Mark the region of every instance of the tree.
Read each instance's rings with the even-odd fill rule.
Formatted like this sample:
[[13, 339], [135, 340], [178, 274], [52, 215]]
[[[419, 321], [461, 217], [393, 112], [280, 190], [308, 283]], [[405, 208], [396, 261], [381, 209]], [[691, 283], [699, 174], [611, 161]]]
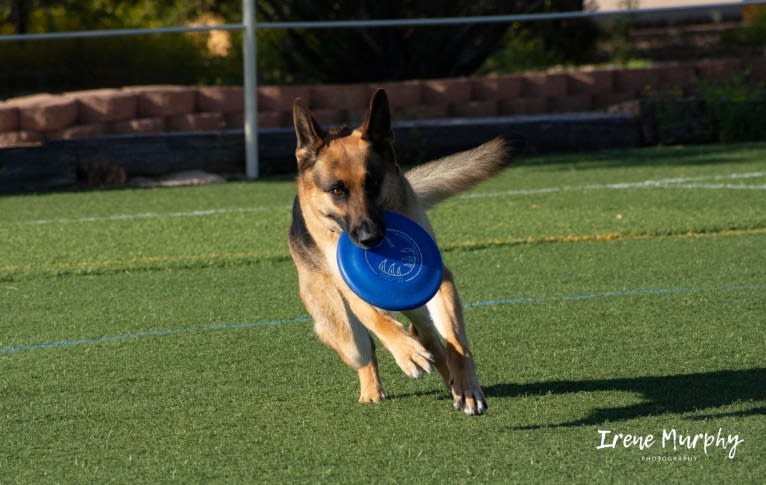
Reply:
[[[295, 73], [296, 81], [311, 82], [356, 82], [461, 76], [472, 74], [499, 45], [509, 25], [494, 24], [468, 24], [452, 26], [305, 30], [287, 30], [281, 35], [269, 36], [268, 41], [288, 72]], [[381, 19], [471, 16], [537, 12], [556, 10], [582, 9], [583, 0], [541, 0], [533, 1], [507, 0], [466, 2], [461, 0], [290, 0], [261, 0], [256, 4], [259, 21]]]
[[28, 14], [27, 10], [25, 7], [23, 0], [12, 0], [11, 5], [11, 19], [14, 25], [16, 34], [23, 34], [27, 32]]

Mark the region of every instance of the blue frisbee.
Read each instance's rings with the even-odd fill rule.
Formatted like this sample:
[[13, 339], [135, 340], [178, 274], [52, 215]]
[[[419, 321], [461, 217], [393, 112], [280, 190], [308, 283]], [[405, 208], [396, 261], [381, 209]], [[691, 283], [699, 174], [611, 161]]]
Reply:
[[397, 311], [415, 308], [425, 304], [437, 292], [442, 280], [443, 266], [439, 249], [432, 237], [414, 221], [402, 215], [387, 211], [384, 215], [386, 227], [385, 237], [378, 246], [368, 249], [360, 248], [353, 243], [346, 233], [341, 234], [336, 255], [340, 272], [344, 280], [354, 293], [369, 303], [383, 309]]

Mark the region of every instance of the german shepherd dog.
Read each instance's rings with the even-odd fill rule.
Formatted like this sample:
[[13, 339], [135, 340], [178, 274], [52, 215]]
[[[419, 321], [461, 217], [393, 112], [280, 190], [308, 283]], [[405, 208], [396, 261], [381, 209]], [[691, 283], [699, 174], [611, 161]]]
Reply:
[[510, 150], [504, 141], [498, 138], [473, 149], [430, 162], [403, 173], [396, 161], [387, 95], [380, 89], [373, 94], [365, 119], [359, 128], [323, 131], [300, 98], [293, 105], [293, 118], [297, 141], [297, 195], [294, 201], [289, 239], [290, 251], [298, 272], [301, 299], [314, 320], [314, 328], [320, 340], [337, 351], [343, 361], [357, 371], [361, 389], [359, 402], [377, 402], [386, 398], [380, 379], [372, 334], [388, 349], [403, 372], [414, 379], [438, 370], [452, 395], [454, 407], [470, 415], [481, 415], [487, 410], [487, 403], [476, 374], [474, 359], [466, 337], [461, 303], [450, 271], [446, 267], [437, 293], [422, 307], [403, 312], [412, 324], [408, 330], [387, 312], [366, 302], [352, 292], [340, 275], [336, 260], [336, 249], [341, 232], [346, 232], [353, 243], [362, 248], [372, 248], [382, 241], [386, 232], [384, 210], [393, 211], [411, 218], [434, 236], [425, 210], [442, 200], [494, 175], [510, 161]]

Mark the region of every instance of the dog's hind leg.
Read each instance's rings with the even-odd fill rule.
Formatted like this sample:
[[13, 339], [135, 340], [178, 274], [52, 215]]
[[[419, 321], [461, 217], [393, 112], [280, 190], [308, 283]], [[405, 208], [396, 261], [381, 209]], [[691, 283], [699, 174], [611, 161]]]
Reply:
[[484, 413], [487, 408], [486, 400], [477, 378], [474, 361], [469, 348], [465, 330], [461, 303], [450, 271], [445, 267], [442, 283], [437, 293], [426, 305], [434, 325], [445, 341], [446, 349], [446, 360], [450, 378], [450, 385], [455, 409], [461, 410], [470, 415], [479, 415]]
[[379, 375], [374, 343], [367, 330], [350, 310], [340, 293], [331, 282], [329, 278], [322, 278], [315, 274], [301, 280], [301, 296], [307, 309], [314, 319], [314, 330], [321, 341], [335, 350], [345, 363], [356, 370], [360, 381], [360, 393], [359, 402], [378, 402], [386, 398]]

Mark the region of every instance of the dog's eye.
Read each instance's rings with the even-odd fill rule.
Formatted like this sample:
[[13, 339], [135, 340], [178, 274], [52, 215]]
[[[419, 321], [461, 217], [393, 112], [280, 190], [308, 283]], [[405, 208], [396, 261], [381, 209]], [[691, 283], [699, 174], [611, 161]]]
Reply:
[[347, 192], [347, 191], [346, 187], [342, 184], [337, 184], [333, 186], [327, 191], [334, 197], [337, 198], [341, 198], [346, 196]]

